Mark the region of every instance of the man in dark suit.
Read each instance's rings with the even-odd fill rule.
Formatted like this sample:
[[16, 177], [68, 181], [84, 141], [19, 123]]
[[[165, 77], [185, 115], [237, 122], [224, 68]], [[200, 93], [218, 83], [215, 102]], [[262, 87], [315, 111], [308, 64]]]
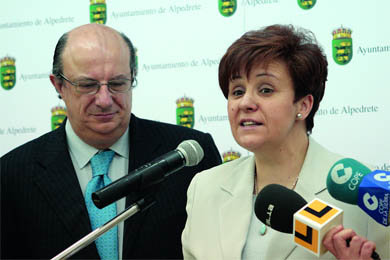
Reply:
[[[67, 106], [67, 120], [57, 129], [21, 146], [6, 154], [0, 159], [1, 193], [1, 258], [12, 258], [27, 259], [36, 258], [45, 259], [53, 257], [92, 231], [89, 212], [85, 202], [85, 193], [92, 176], [91, 158], [100, 151], [109, 149], [116, 152], [109, 167], [108, 177], [113, 181], [161, 155], [175, 149], [183, 140], [192, 139], [197, 140], [203, 149], [205, 156], [197, 166], [184, 168], [152, 188], [156, 202], [153, 206], [121, 223], [117, 229], [119, 258], [128, 259], [173, 259], [182, 258], [181, 243], [181, 233], [186, 220], [185, 206], [186, 202], [186, 191], [193, 176], [198, 172], [221, 163], [220, 155], [210, 135], [194, 130], [178, 126], [141, 119], [131, 113], [132, 89], [136, 74], [134, 50], [130, 40], [124, 35], [104, 25], [88, 24], [77, 28], [63, 35], [57, 44], [54, 56], [53, 69], [50, 80]], [[93, 243], [71, 257], [75, 259], [101, 259], [101, 250]], [[115, 203], [118, 214], [133, 203], [133, 199], [137, 194], [133, 193]]]

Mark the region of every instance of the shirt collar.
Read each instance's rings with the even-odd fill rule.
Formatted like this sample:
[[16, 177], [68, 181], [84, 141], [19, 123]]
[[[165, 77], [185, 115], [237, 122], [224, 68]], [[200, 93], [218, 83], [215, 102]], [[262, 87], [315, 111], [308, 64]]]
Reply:
[[[82, 140], [74, 131], [69, 120], [67, 120], [65, 126], [66, 135], [69, 149], [72, 154], [73, 154], [77, 164], [80, 169], [86, 166], [90, 160], [99, 150], [89, 145]], [[129, 134], [128, 135], [129, 129], [127, 128], [126, 132], [109, 148], [112, 150], [118, 155], [127, 159], [129, 158], [129, 138], [128, 140]]]
[[129, 159], [129, 128], [127, 128], [125, 132], [110, 148], [112, 150], [118, 155], [127, 159]]

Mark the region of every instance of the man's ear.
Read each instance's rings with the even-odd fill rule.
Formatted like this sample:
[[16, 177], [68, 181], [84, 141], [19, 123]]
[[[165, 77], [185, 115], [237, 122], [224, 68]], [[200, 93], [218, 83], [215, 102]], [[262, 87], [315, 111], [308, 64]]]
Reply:
[[298, 109], [297, 113], [301, 114], [301, 115], [300, 119], [305, 120], [309, 115], [312, 109], [314, 101], [314, 97], [310, 94], [309, 94], [305, 96], [298, 101]]
[[62, 98], [62, 92], [63, 82], [56, 77], [56, 76], [52, 74], [51, 73], [49, 77], [52, 84], [55, 88], [57, 93], [59, 94], [58, 96], [61, 100]]

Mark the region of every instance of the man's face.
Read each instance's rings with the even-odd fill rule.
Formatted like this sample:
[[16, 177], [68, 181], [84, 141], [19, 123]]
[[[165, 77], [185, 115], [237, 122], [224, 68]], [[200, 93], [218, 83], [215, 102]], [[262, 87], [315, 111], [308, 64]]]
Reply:
[[[107, 148], [118, 140], [126, 130], [129, 125], [131, 111], [132, 93], [131, 89], [123, 93], [112, 94], [109, 90], [107, 85], [102, 85], [96, 94], [82, 94], [77, 91], [76, 87], [64, 80], [61, 87], [56, 87], [65, 103], [67, 108], [68, 118], [74, 130], [79, 137], [87, 143], [97, 148], [102, 149]], [[130, 69], [130, 60], [129, 49], [119, 34], [107, 27], [91, 26], [93, 28], [88, 30], [78, 29], [70, 33], [62, 58], [63, 62], [63, 75], [73, 82], [78, 82], [81, 80], [94, 80], [104, 83], [116, 79], [131, 78]]]

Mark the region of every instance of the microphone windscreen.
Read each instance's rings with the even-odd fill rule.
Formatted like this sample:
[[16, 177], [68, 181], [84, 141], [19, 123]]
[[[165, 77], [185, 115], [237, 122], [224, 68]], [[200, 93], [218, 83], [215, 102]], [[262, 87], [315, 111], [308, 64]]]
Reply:
[[327, 178], [327, 188], [330, 195], [337, 200], [356, 205], [358, 202], [358, 193], [360, 184], [365, 176], [371, 172], [369, 168], [357, 161], [353, 159], [348, 158], [344, 158], [336, 162], [329, 171]]
[[281, 185], [275, 184], [270, 184], [265, 187], [261, 190], [257, 196], [255, 203], [255, 213], [258, 219], [263, 222], [263, 223], [280, 232], [289, 233], [293, 233], [293, 214], [307, 204], [306, 200], [294, 191], [287, 188]]
[[177, 148], [183, 155], [185, 158], [185, 165], [188, 166], [194, 166], [198, 164], [203, 158], [204, 154], [204, 152], [202, 148], [198, 142], [194, 140], [186, 140], [179, 144]]

